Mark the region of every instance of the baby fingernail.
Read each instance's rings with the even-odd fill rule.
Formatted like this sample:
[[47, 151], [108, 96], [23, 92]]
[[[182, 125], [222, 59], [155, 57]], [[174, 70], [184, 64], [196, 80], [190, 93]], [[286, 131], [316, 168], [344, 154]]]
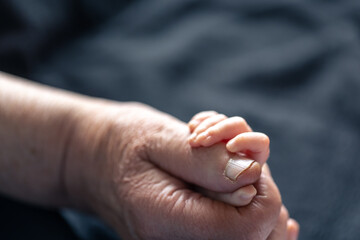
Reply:
[[233, 181], [236, 181], [239, 176], [246, 170], [251, 167], [251, 166], [255, 161], [251, 159], [246, 158], [241, 156], [237, 156], [235, 157], [230, 159], [227, 164], [225, 168], [224, 175], [229, 179]]

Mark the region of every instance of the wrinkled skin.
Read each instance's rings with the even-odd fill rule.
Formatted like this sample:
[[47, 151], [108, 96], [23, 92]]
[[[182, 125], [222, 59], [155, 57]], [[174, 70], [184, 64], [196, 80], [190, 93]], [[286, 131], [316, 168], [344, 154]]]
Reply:
[[[100, 106], [87, 109], [78, 113], [68, 145], [64, 173], [64, 180], [67, 194], [75, 206], [99, 215], [125, 239], [252, 239], [291, 239], [287, 224], [289, 219], [286, 209], [282, 206], [281, 197], [266, 165], [261, 173], [259, 164], [255, 165], [245, 174], [241, 181], [233, 183], [224, 178], [222, 173], [229, 156], [223, 144], [218, 144], [205, 150], [192, 149], [186, 142], [190, 132], [185, 124], [167, 115], [140, 104], [128, 104], [124, 106], [116, 103], [104, 101]], [[199, 193], [193, 186], [196, 185], [207, 191], [233, 191], [245, 184], [253, 184], [257, 188], [258, 194], [248, 206], [237, 208], [208, 198]], [[299, 230], [293, 225], [293, 232]]]

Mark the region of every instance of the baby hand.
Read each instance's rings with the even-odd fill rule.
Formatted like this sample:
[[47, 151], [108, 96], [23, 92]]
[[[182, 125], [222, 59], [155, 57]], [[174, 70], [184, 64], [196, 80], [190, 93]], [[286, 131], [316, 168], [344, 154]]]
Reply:
[[259, 164], [263, 165], [268, 158], [270, 153], [269, 146], [270, 142], [268, 136], [262, 133], [254, 132], [243, 118], [239, 117], [231, 117], [229, 118], [222, 114], [212, 111], [208, 111], [204, 112], [201, 112], [195, 115], [188, 124], [191, 134], [189, 138], [189, 144], [193, 147], [208, 147], [220, 142], [226, 142], [226, 149], [230, 152], [235, 153], [239, 153], [258, 162]]
[[[213, 111], [206, 111], [195, 115], [188, 124], [191, 134], [189, 138], [189, 143], [193, 148], [204, 147], [209, 147], [220, 142], [226, 143], [226, 149], [237, 155], [233, 159], [229, 160], [228, 164], [225, 169], [224, 175], [232, 181], [236, 181], [241, 174], [245, 173], [248, 168], [256, 161], [262, 166], [266, 161], [269, 156], [269, 138], [263, 133], [252, 132], [252, 130], [243, 118], [239, 117], [234, 117], [228, 118], [224, 115]], [[242, 187], [231, 193], [221, 192], [221, 193], [208, 191], [204, 193], [210, 197], [227, 203], [236, 206], [243, 206], [249, 204], [257, 192], [254, 185], [249, 185]]]

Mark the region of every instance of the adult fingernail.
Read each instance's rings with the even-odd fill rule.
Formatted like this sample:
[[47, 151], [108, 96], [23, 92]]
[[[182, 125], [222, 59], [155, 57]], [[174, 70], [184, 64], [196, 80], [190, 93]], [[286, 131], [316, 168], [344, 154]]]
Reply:
[[240, 156], [236, 156], [236, 157], [230, 159], [227, 164], [225, 168], [224, 174], [225, 176], [226, 177], [232, 181], [236, 181], [239, 176], [246, 170], [251, 167], [251, 166], [255, 161], [251, 159]]
[[244, 201], [250, 202], [248, 201], [250, 201], [256, 196], [257, 192], [256, 188], [254, 186], [250, 185], [250, 186], [243, 187], [238, 190], [237, 193], [240, 198]]

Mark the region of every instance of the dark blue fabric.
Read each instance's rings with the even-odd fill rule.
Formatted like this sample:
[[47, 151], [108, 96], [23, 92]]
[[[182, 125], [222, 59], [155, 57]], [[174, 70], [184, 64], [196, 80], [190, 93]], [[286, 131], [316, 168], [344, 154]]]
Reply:
[[60, 214], [56, 211], [33, 206], [22, 203], [22, 204], [8, 198], [0, 196], [0, 239], [5, 240], [26, 240], [30, 239], [43, 240], [80, 240], [70, 226]]
[[193, 0], [115, 1], [46, 0], [26, 1], [0, 1], [0, 69], [50, 85], [90, 95], [124, 101], [141, 101], [186, 121], [195, 113], [202, 110], [213, 109], [228, 115], [239, 115], [246, 118], [254, 130], [267, 133], [271, 139], [271, 156], [269, 162], [275, 179], [282, 193], [283, 199], [292, 216], [301, 222], [301, 239], [357, 239], [360, 234], [360, 175], [358, 171], [360, 164], [360, 2], [343, 0], [319, 1], [245, 0], [241, 1], [229, 0], [198, 1]]
[[61, 210], [62, 215], [67, 221], [71, 226], [76, 234], [82, 239], [91, 240], [120, 240], [120, 237], [116, 233], [116, 232], [98, 218], [84, 213], [68, 209]]

